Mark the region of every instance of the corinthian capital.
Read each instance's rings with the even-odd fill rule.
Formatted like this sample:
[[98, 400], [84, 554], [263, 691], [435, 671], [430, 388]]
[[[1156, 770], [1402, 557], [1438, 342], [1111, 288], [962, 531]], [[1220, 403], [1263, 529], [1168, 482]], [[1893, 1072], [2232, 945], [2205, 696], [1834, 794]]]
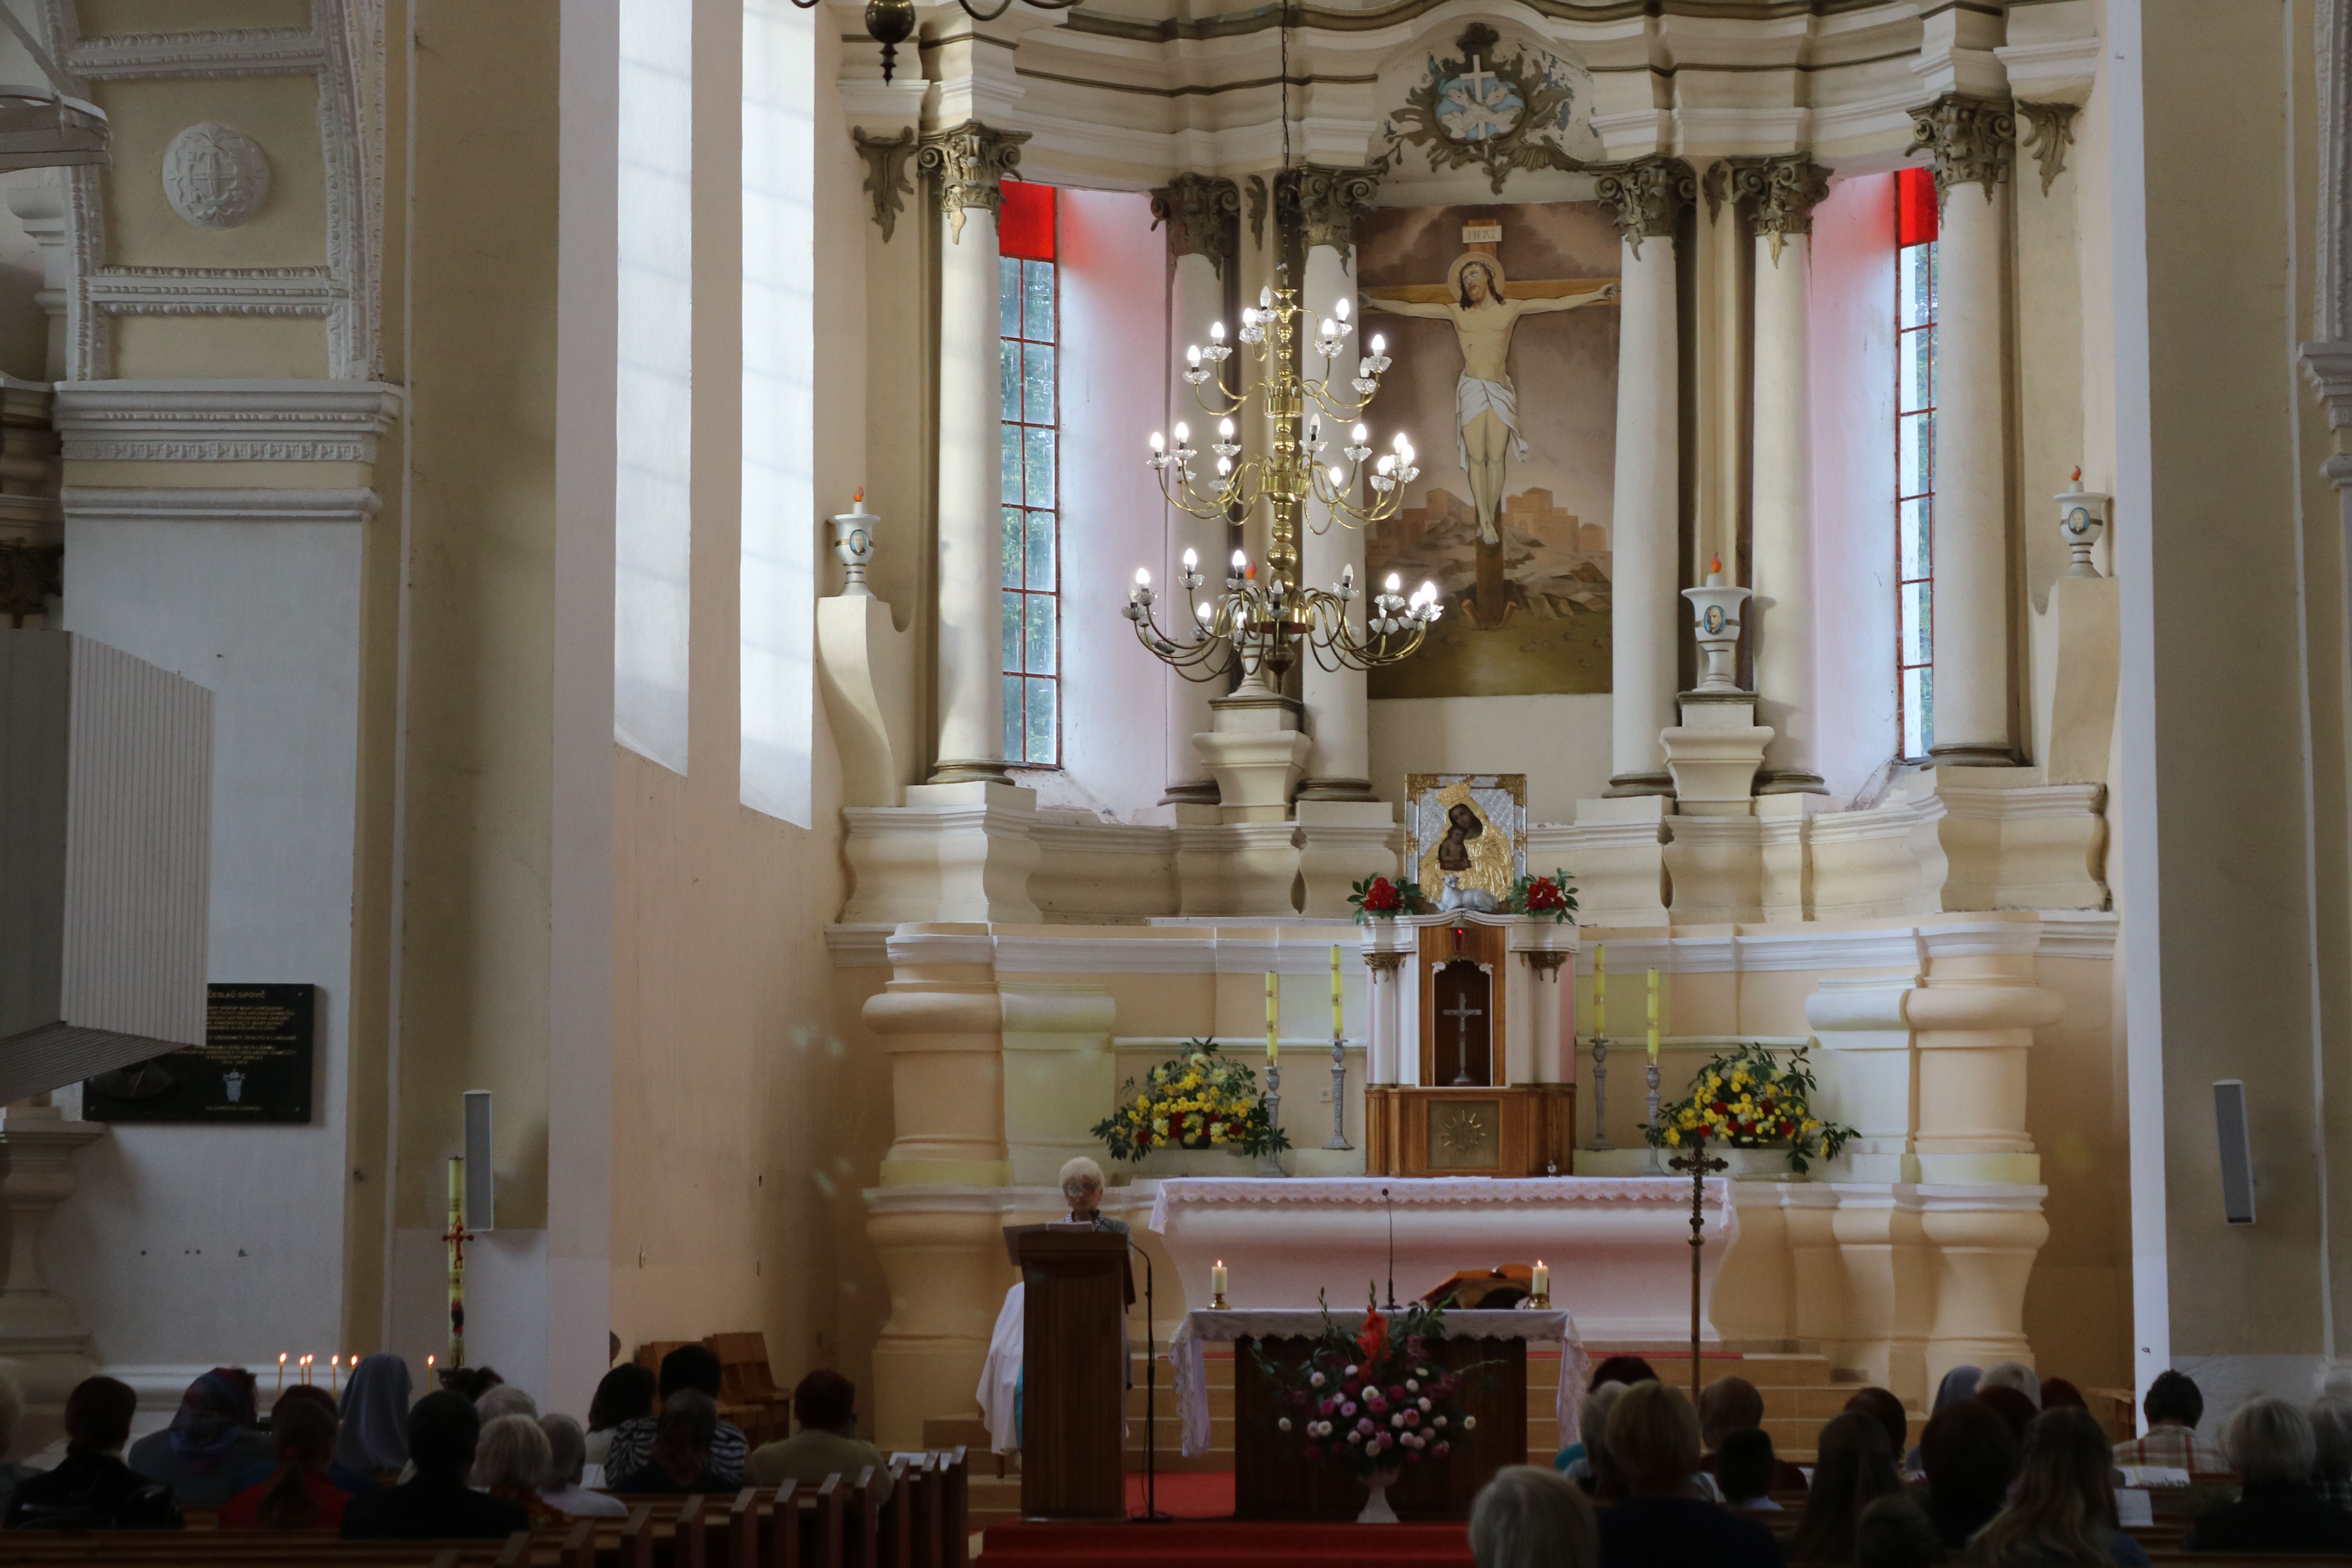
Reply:
[[1930, 150], [1940, 204], [1954, 185], [1979, 182], [1989, 203], [1997, 186], [2010, 177], [2016, 136], [2016, 117], [2010, 103], [1953, 94], [1912, 111], [1915, 139], [1908, 151]]
[[1156, 225], [1164, 221], [1168, 228], [1168, 248], [1171, 261], [1187, 255], [1205, 257], [1221, 278], [1225, 262], [1237, 252], [1241, 196], [1237, 183], [1227, 178], [1188, 173], [1176, 175], [1168, 185], [1152, 190], [1150, 205]]
[[1371, 208], [1382, 171], [1372, 167], [1340, 167], [1307, 164], [1277, 174], [1275, 195], [1278, 229], [1296, 223], [1303, 251], [1321, 245], [1345, 251], [1353, 249], [1356, 222]]
[[1770, 258], [1777, 267], [1786, 236], [1810, 233], [1813, 208], [1829, 192], [1829, 171], [1800, 153], [1757, 157], [1736, 157], [1727, 160], [1731, 195], [1748, 203], [1748, 220], [1752, 234], [1769, 240]]
[[948, 218], [951, 242], [960, 244], [966, 212], [978, 207], [994, 215], [1002, 206], [1001, 180], [1019, 164], [1019, 145], [1028, 140], [1031, 133], [999, 132], [974, 120], [959, 126], [923, 136], [917, 157], [918, 167], [934, 181], [933, 195], [940, 212]]
[[1654, 156], [1598, 169], [1598, 195], [1614, 206], [1614, 220], [1622, 237], [1631, 245], [1637, 258], [1642, 238], [1671, 235], [1682, 207], [1697, 196], [1697, 180], [1692, 169], [1679, 159]]

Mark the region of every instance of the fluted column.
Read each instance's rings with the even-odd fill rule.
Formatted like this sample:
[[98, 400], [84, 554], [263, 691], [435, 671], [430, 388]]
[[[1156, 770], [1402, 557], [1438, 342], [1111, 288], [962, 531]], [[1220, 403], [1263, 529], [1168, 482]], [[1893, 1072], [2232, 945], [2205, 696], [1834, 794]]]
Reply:
[[1758, 722], [1774, 730], [1757, 779], [1757, 794], [1823, 791], [1816, 764], [1817, 706], [1811, 550], [1811, 508], [1809, 331], [1810, 245], [1812, 208], [1828, 193], [1828, 172], [1801, 153], [1731, 160], [1734, 195], [1744, 201], [1754, 237], [1753, 454], [1751, 473], [1752, 597], [1745, 612], [1754, 662]]
[[1934, 576], [1933, 756], [1946, 764], [2009, 765], [2018, 759], [2012, 738], [2008, 613], [2007, 426], [2003, 355], [2006, 319], [2003, 277], [2005, 204], [2001, 191], [2013, 165], [2015, 118], [2006, 104], [1952, 95], [1914, 113], [1915, 146], [1931, 149], [1941, 208], [1937, 253], [1936, 479], [1932, 556]]
[[[1280, 176], [1278, 217], [1297, 224], [1297, 252], [1304, 258], [1300, 300], [1316, 321], [1336, 317], [1344, 300], [1350, 321], [1357, 313], [1354, 260], [1355, 222], [1370, 207], [1379, 182], [1379, 170], [1307, 165]], [[1361, 669], [1326, 670], [1310, 658], [1301, 660], [1301, 694], [1313, 745], [1297, 798], [1309, 801], [1370, 801], [1368, 679]], [[1360, 585], [1366, 582], [1362, 534], [1331, 521], [1328, 508], [1308, 501], [1299, 564], [1302, 583], [1328, 588], [1351, 563]], [[1330, 365], [1343, 385], [1350, 376], [1359, 350], [1351, 335]], [[1313, 350], [1310, 331], [1302, 345], [1304, 376], [1320, 378], [1325, 363]], [[1322, 433], [1333, 452], [1344, 444], [1349, 426], [1326, 424]], [[1360, 599], [1349, 618], [1361, 627]]]
[[917, 158], [929, 183], [940, 229], [938, 484], [937, 723], [931, 783], [1008, 782], [1003, 740], [1001, 525], [999, 258], [996, 223], [1003, 176], [1015, 167], [1027, 133], [1002, 132], [973, 121], [924, 137]]
[[1669, 794], [1673, 788], [1659, 735], [1676, 721], [1677, 531], [1679, 527], [1678, 338], [1674, 228], [1682, 205], [1696, 196], [1696, 180], [1687, 166], [1676, 160], [1647, 157], [1601, 176], [1599, 195], [1614, 205], [1623, 247], [1612, 551], [1612, 795]]
[[[1169, 427], [1181, 420], [1200, 427], [1205, 422], [1193, 389], [1181, 379], [1187, 346], [1208, 344], [1210, 325], [1226, 319], [1226, 275], [1237, 254], [1240, 193], [1235, 181], [1188, 172], [1151, 193], [1154, 219], [1165, 226], [1170, 260]], [[1166, 671], [1169, 721], [1166, 740], [1166, 803], [1217, 804], [1218, 789], [1192, 738], [1211, 729], [1213, 714], [1208, 700], [1221, 689], [1216, 682], [1189, 680], [1171, 668]], [[1222, 579], [1220, 565], [1227, 553], [1225, 525], [1170, 507], [1161, 581], [1175, 584], [1186, 548], [1194, 550], [1212, 585]]]

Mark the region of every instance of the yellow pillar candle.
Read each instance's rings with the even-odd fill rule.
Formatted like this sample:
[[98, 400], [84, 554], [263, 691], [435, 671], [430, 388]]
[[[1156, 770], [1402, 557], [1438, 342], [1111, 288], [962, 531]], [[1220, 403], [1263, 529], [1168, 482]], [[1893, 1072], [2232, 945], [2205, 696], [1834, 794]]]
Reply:
[[1342, 980], [1341, 970], [1341, 947], [1335, 943], [1330, 950], [1332, 1029], [1335, 1039], [1344, 1036]]
[[1659, 1052], [1659, 1032], [1658, 1026], [1659, 1011], [1658, 972], [1654, 968], [1647, 973], [1647, 1052], [1653, 1062], [1657, 1058]]
[[1266, 1016], [1266, 1052], [1268, 1063], [1274, 1063], [1277, 1060], [1278, 1042], [1279, 979], [1277, 973], [1269, 971], [1265, 975]]
[[1594, 952], [1593, 989], [1593, 1016], [1592, 1035], [1597, 1039], [1606, 1036], [1606, 987], [1605, 944], [1596, 944]]

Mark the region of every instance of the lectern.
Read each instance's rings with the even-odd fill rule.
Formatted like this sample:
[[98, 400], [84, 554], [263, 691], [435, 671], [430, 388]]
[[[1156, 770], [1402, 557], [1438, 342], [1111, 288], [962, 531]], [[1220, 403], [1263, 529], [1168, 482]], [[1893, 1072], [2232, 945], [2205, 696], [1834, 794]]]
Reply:
[[1126, 1237], [1077, 1224], [1006, 1226], [1007, 1247], [1024, 1275], [1025, 1300], [1022, 1405], [1022, 1513], [1024, 1520], [1115, 1521], [1125, 1516], [1122, 1422], [1126, 1378], [1126, 1311], [1132, 1296]]

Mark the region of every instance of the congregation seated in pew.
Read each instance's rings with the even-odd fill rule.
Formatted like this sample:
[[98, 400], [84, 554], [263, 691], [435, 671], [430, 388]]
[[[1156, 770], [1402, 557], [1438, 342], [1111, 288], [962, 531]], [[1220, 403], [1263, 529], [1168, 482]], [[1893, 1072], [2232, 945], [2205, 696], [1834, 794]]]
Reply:
[[191, 1382], [169, 1426], [133, 1442], [125, 1457], [131, 1469], [170, 1489], [179, 1506], [218, 1506], [243, 1489], [242, 1476], [252, 1467], [271, 1462], [270, 1440], [257, 1429], [255, 1376], [242, 1367], [216, 1367]]
[[[665, 1408], [675, 1394], [690, 1390], [710, 1400], [714, 1412], [722, 1389], [723, 1369], [716, 1352], [698, 1343], [681, 1345], [662, 1358], [657, 1392]], [[625, 1421], [614, 1429], [602, 1463], [607, 1482], [619, 1490], [618, 1479], [640, 1472], [651, 1462], [656, 1434], [656, 1418], [649, 1414]], [[744, 1435], [734, 1424], [719, 1419], [709, 1449], [709, 1469], [730, 1489], [740, 1486], [749, 1455], [749, 1444]]]
[[1817, 1458], [1804, 1507], [1786, 1552], [1790, 1562], [1843, 1563], [1853, 1556], [1856, 1526], [1863, 1510], [1879, 1499], [1902, 1495], [1902, 1487], [1895, 1467], [1895, 1447], [1889, 1441], [1889, 1430], [1873, 1414], [1850, 1407], [1824, 1426], [1817, 1441]]
[[548, 1507], [567, 1517], [614, 1518], [626, 1516], [627, 1506], [607, 1492], [587, 1489], [583, 1484], [585, 1468], [585, 1436], [579, 1423], [570, 1416], [558, 1413], [541, 1417], [540, 1424], [550, 1447], [549, 1472], [540, 1484], [540, 1497]]
[[1480, 1493], [1473, 1505], [1468, 1531], [1475, 1568], [1593, 1568], [1601, 1561], [1595, 1511], [1581, 1489], [1557, 1471], [1514, 1465], [1499, 1470]]
[[698, 1389], [680, 1389], [665, 1398], [647, 1461], [633, 1470], [607, 1479], [612, 1489], [624, 1494], [712, 1493], [736, 1490], [740, 1477], [721, 1475], [715, 1465], [714, 1444], [719, 1425], [715, 1400]]
[[530, 1521], [521, 1505], [470, 1490], [467, 1483], [476, 1458], [481, 1429], [479, 1415], [465, 1395], [445, 1389], [427, 1394], [407, 1415], [406, 1447], [415, 1472], [408, 1482], [354, 1500], [345, 1509], [341, 1532], [343, 1538], [385, 1540], [501, 1537], [530, 1528]]
[[1950, 1402], [1930, 1418], [1922, 1434], [1918, 1455], [1925, 1476], [1925, 1511], [1940, 1542], [1948, 1549], [1958, 1551], [2001, 1510], [2018, 1463], [2018, 1444], [2006, 1420], [1970, 1394]]
[[1780, 1478], [1783, 1468], [1795, 1471], [1800, 1484], [1805, 1480], [1801, 1469], [1777, 1458], [1769, 1435], [1759, 1426], [1748, 1426], [1725, 1434], [1716, 1455], [1716, 1479], [1727, 1507], [1740, 1512], [1772, 1514], [1785, 1511], [1770, 1494], [1780, 1486]]
[[2352, 1515], [2328, 1502], [2313, 1487], [2317, 1455], [2312, 1426], [2305, 1413], [2284, 1398], [2259, 1397], [2235, 1410], [2223, 1430], [2223, 1454], [2242, 1485], [2240, 1500], [2199, 1516], [2183, 1542], [2189, 1551], [2352, 1553]]
[[365, 1477], [379, 1485], [393, 1485], [408, 1463], [407, 1424], [413, 1392], [412, 1377], [404, 1356], [380, 1351], [364, 1357], [354, 1369], [343, 1391], [335, 1459], [340, 1469]]
[[2120, 1527], [2112, 1483], [2112, 1457], [2105, 1431], [2084, 1408], [2064, 1407], [2038, 1415], [2028, 1427], [2017, 1475], [2004, 1507], [1969, 1541], [1970, 1562], [1999, 1564], [2105, 1563], [2147, 1567], [2150, 1561], [2145, 1549]]
[[617, 1430], [634, 1421], [652, 1418], [656, 1403], [657, 1384], [654, 1372], [634, 1362], [627, 1362], [612, 1367], [602, 1378], [591, 1401], [586, 1422], [584, 1462], [603, 1468], [607, 1465], [609, 1449]]
[[541, 1489], [551, 1468], [551, 1447], [536, 1416], [518, 1413], [499, 1415], [484, 1421], [470, 1477], [473, 1490], [520, 1506], [534, 1525], [559, 1516], [541, 1497]]
[[883, 1498], [887, 1499], [891, 1478], [877, 1446], [858, 1438], [854, 1384], [836, 1372], [820, 1368], [804, 1376], [794, 1391], [793, 1403], [801, 1430], [790, 1439], [763, 1446], [751, 1457], [759, 1485], [774, 1486], [787, 1479], [814, 1484], [832, 1473], [853, 1477], [872, 1466]]
[[1685, 1394], [1654, 1380], [1632, 1385], [1613, 1401], [1604, 1434], [1605, 1469], [1624, 1496], [1600, 1510], [1598, 1529], [1601, 1568], [1643, 1568], [1669, 1562], [1680, 1568], [1777, 1568], [1783, 1557], [1769, 1531], [1751, 1518], [1701, 1499], [1696, 1481], [1701, 1440], [1697, 1413]]
[[[295, 1384], [279, 1394], [271, 1413], [272, 1459], [250, 1466], [236, 1478], [237, 1493], [268, 1483], [280, 1470], [275, 1442], [279, 1414], [286, 1409], [288, 1401], [310, 1403], [324, 1411], [335, 1427], [333, 1445], [325, 1472], [326, 1481], [346, 1493], [355, 1495], [378, 1489], [380, 1482], [373, 1468], [355, 1469], [337, 1458], [343, 1444], [342, 1424], [335, 1396], [315, 1384]], [[405, 1466], [404, 1435], [400, 1451]], [[352, 1396], [347, 1390], [345, 1400], [348, 1405]], [[404, 1425], [404, 1399], [401, 1416]], [[394, 1466], [394, 1473], [403, 1466]]]
[[299, 1387], [280, 1396], [273, 1409], [269, 1438], [275, 1458], [274, 1473], [234, 1495], [222, 1506], [217, 1523], [222, 1530], [339, 1530], [352, 1493], [334, 1482], [328, 1471], [339, 1428], [331, 1406], [310, 1396], [317, 1390]]
[[137, 1407], [137, 1394], [129, 1385], [112, 1378], [92, 1376], [70, 1392], [63, 1413], [68, 1447], [57, 1468], [17, 1481], [4, 1522], [7, 1529], [75, 1531], [177, 1529], [183, 1521], [168, 1487], [133, 1471], [121, 1458]]
[[[1718, 1457], [1727, 1439], [1736, 1433], [1760, 1430], [1766, 1410], [1762, 1394], [1750, 1381], [1736, 1375], [1726, 1375], [1710, 1382], [1700, 1395], [1699, 1411], [1706, 1450], [1701, 1461], [1701, 1470], [1719, 1476]], [[1808, 1482], [1801, 1468], [1776, 1458], [1769, 1483], [1755, 1495], [1768, 1491], [1803, 1492]]]

